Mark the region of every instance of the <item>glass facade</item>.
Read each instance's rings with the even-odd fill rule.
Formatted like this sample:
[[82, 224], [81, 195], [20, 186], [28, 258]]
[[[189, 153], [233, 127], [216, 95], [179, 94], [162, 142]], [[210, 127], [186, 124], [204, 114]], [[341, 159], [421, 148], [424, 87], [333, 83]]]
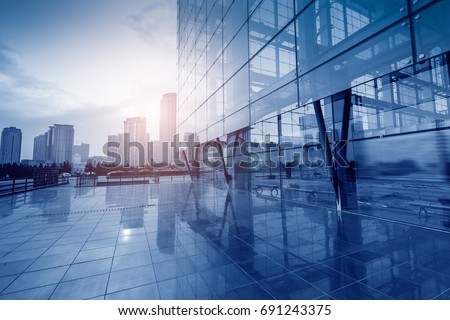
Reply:
[[[412, 0], [252, 0], [178, 0], [178, 108], [177, 132], [182, 136], [187, 132], [195, 132], [201, 147], [219, 139], [223, 143], [214, 149], [226, 165], [215, 169], [230, 181], [230, 186], [251, 192], [256, 202], [284, 200], [294, 206], [308, 206], [341, 210], [445, 230], [449, 228], [450, 200], [450, 117], [449, 113], [450, 77], [450, 25], [446, 22], [450, 12], [450, 1]], [[205, 166], [204, 171], [213, 170]]]

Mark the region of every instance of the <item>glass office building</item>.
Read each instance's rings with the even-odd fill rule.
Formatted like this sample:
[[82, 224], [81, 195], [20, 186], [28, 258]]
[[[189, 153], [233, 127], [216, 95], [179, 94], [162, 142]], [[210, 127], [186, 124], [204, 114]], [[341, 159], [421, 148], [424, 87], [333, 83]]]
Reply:
[[449, 113], [450, 69], [450, 1], [407, 0], [178, 0], [178, 133], [195, 132], [201, 146], [212, 145], [227, 165], [215, 169], [229, 179], [233, 189], [244, 189], [261, 198], [280, 199], [292, 204], [302, 204], [344, 211], [444, 230], [450, 227], [450, 117]]

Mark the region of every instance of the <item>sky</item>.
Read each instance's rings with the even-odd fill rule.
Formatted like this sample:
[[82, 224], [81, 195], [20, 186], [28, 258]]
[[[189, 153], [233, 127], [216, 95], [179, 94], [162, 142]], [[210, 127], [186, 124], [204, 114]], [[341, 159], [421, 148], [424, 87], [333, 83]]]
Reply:
[[56, 123], [75, 125], [75, 142], [82, 142], [91, 144], [90, 155], [102, 155], [102, 147], [108, 135], [123, 132], [123, 122], [127, 117], [142, 116], [147, 117], [147, 129], [151, 139], [157, 139], [159, 131], [159, 103], [164, 93], [176, 92], [176, 0], [0, 0], [0, 129], [12, 126], [22, 129], [22, 159], [32, 159], [33, 138], [47, 131], [49, 126]]

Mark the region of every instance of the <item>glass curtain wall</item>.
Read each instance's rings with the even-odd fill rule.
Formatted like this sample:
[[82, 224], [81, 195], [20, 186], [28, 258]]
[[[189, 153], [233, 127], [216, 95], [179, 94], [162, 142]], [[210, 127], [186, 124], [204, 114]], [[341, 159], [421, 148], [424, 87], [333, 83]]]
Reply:
[[223, 159], [227, 168], [219, 168], [219, 176], [230, 177], [230, 186], [251, 193], [254, 201], [284, 201], [292, 205], [345, 210], [439, 228], [448, 228], [450, 165], [449, 73], [450, 27], [445, 21], [450, 14], [450, 1], [364, 0], [269, 0], [249, 1], [180, 0], [178, 34], [179, 80], [178, 133], [196, 132], [202, 144], [219, 140], [223, 143], [215, 151], [215, 159]]

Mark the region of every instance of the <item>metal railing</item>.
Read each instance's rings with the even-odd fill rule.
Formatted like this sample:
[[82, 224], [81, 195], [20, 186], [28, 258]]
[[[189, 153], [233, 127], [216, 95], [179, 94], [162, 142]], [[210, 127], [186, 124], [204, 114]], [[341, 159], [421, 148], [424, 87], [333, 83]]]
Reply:
[[47, 184], [43, 185], [35, 186], [35, 179], [31, 177], [27, 178], [17, 178], [4, 180], [0, 180], [0, 196], [10, 195], [13, 194], [30, 191], [43, 188], [59, 185], [68, 184], [70, 180], [66, 177], [59, 176], [56, 183]]
[[119, 175], [77, 175], [75, 187], [85, 187], [110, 186], [123, 185], [144, 184], [148, 184], [153, 183], [158, 184], [160, 180], [167, 181], [174, 181], [174, 178], [178, 177], [185, 181], [187, 176], [190, 174], [186, 171], [157, 171], [147, 174], [135, 174], [131, 173]]

